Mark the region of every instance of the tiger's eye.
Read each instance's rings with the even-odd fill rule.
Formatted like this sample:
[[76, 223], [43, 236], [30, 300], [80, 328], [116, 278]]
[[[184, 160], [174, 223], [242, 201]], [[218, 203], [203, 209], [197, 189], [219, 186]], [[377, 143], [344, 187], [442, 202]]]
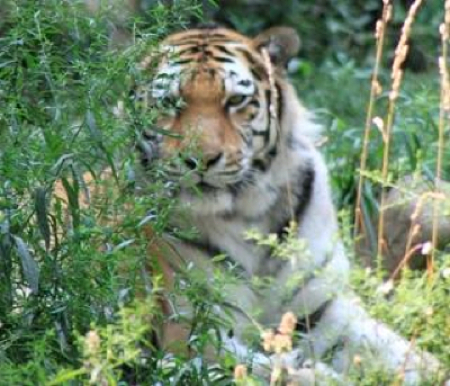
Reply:
[[246, 95], [234, 95], [227, 99], [227, 106], [231, 107], [235, 107], [240, 105], [246, 101], [247, 97]]
[[185, 106], [185, 103], [182, 98], [179, 97], [167, 96], [163, 98], [162, 98], [157, 101], [157, 106], [162, 109], [163, 114], [164, 113], [177, 113], [181, 111]]

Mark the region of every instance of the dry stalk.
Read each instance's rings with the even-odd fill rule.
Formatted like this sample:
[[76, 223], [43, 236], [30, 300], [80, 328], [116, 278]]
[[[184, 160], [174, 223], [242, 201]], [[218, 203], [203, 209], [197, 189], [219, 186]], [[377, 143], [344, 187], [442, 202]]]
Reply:
[[408, 13], [402, 28], [400, 39], [396, 48], [391, 74], [392, 83], [391, 90], [389, 94], [389, 101], [387, 114], [384, 127], [383, 140], [384, 143], [382, 169], [382, 190], [381, 194], [378, 233], [377, 270], [381, 273], [383, 248], [385, 243], [384, 238], [384, 218], [386, 195], [385, 187], [388, 182], [388, 175], [389, 157], [391, 132], [393, 124], [396, 100], [397, 100], [403, 75], [402, 66], [406, 58], [408, 51], [408, 40], [411, 32], [411, 28], [418, 10], [423, 0], [415, 0], [409, 9]]
[[386, 28], [392, 14], [392, 5], [389, 0], [384, 0], [384, 2], [381, 19], [377, 21], [375, 34], [376, 42], [376, 52], [375, 63], [371, 81], [371, 88], [364, 131], [364, 135], [362, 153], [360, 161], [360, 170], [355, 211], [354, 235], [357, 236], [362, 225], [361, 216], [361, 205], [362, 189], [364, 180], [363, 173], [366, 168], [368, 152], [368, 147], [372, 122], [375, 100], [382, 90], [378, 79], [386, 32]]
[[400, 272], [408, 263], [412, 256], [418, 251], [423, 248], [423, 244], [418, 244], [408, 250], [405, 254], [401, 261], [396, 268], [389, 278], [388, 282], [389, 281], [391, 282], [398, 278]]
[[[439, 69], [441, 81], [440, 102], [440, 108], [438, 128], [438, 151], [436, 167], [435, 184], [434, 188], [437, 195], [439, 192], [439, 182], [442, 176], [443, 151], [444, 147], [444, 134], [450, 115], [450, 88], [449, 71], [447, 63], [448, 53], [448, 45], [450, 38], [450, 0], [445, 0], [445, 8], [444, 21], [440, 26], [439, 30], [441, 36], [442, 54], [439, 58]], [[430, 280], [432, 277], [434, 263], [435, 251], [438, 244], [438, 201], [434, 199], [433, 212], [432, 237], [432, 252], [427, 262], [427, 270]]]
[[405, 247], [405, 256], [411, 248], [412, 244], [414, 238], [419, 234], [421, 226], [418, 222], [418, 218], [423, 212], [424, 206], [427, 200], [432, 199], [441, 199], [443, 195], [439, 195], [433, 192], [426, 192], [421, 194], [415, 206], [414, 211], [410, 216], [411, 224], [410, 229], [407, 240], [407, 243]]

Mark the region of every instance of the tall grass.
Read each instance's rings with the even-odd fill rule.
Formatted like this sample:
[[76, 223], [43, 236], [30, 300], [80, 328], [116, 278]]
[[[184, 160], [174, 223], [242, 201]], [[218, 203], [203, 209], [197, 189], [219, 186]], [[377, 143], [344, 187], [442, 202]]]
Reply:
[[386, 195], [386, 188], [388, 184], [388, 174], [390, 150], [391, 133], [394, 119], [396, 101], [398, 97], [403, 76], [403, 71], [402, 67], [408, 53], [408, 40], [416, 14], [422, 2], [421, 0], [417, 0], [410, 7], [406, 18], [403, 25], [399, 41], [396, 48], [393, 63], [391, 75], [392, 82], [391, 89], [389, 93], [389, 100], [387, 113], [385, 123], [381, 126], [384, 146], [382, 167], [381, 176], [383, 185], [381, 193], [379, 219], [378, 222], [378, 250], [377, 254], [379, 262], [378, 267], [382, 267], [381, 260], [385, 248], [384, 231], [384, 219]]
[[[450, 1], [446, 0], [445, 5], [444, 20], [440, 27], [439, 31], [441, 36], [442, 53], [438, 60], [441, 86], [440, 101], [440, 109], [438, 129], [439, 134], [438, 145], [438, 150], [436, 166], [435, 187], [436, 193], [439, 193], [439, 183], [442, 178], [442, 174], [444, 151], [444, 135], [446, 130], [449, 126], [450, 110], [450, 88], [449, 71], [447, 63], [448, 61], [448, 46], [450, 38]], [[431, 257], [430, 268], [432, 270], [435, 253], [438, 243], [438, 235], [439, 231], [438, 226], [438, 215], [437, 199], [433, 209], [433, 226], [432, 243], [433, 251]]]
[[[389, 173], [392, 133], [396, 112], [396, 105], [399, 95], [404, 72], [403, 67], [410, 48], [408, 40], [411, 33], [414, 21], [422, 2], [414, 1], [409, 9], [401, 31], [400, 37], [396, 48], [391, 71], [391, 83], [386, 111], [384, 119], [378, 116], [374, 118], [374, 101], [382, 88], [378, 80], [379, 69], [382, 58], [382, 54], [385, 31], [392, 11], [392, 6], [389, 1], [384, 1], [382, 17], [377, 23], [376, 37], [377, 41], [377, 51], [372, 79], [371, 90], [365, 128], [361, 159], [355, 210], [355, 224], [354, 228], [355, 234], [358, 238], [360, 227], [365, 224], [361, 217], [364, 180], [366, 175], [366, 168], [369, 145], [369, 138], [372, 124], [376, 126], [381, 134], [383, 145], [383, 152], [380, 178], [381, 190], [378, 219], [377, 256], [377, 265], [380, 272], [383, 266], [382, 261], [386, 251], [384, 228], [384, 215], [386, 208], [386, 190], [395, 184]], [[446, 66], [447, 49], [446, 25], [444, 21], [440, 28], [442, 40], [442, 53], [439, 59], [439, 65], [441, 76], [441, 110], [439, 118], [438, 140], [435, 177], [435, 189], [437, 189], [442, 176], [444, 146], [444, 135], [446, 123], [444, 106], [446, 97], [445, 84], [448, 74], [448, 70]], [[432, 241], [433, 249], [428, 262], [428, 271], [430, 275], [433, 271], [433, 262], [432, 257], [437, 246], [437, 236], [438, 232], [437, 221], [437, 214], [435, 212]], [[363, 228], [362, 237], [367, 237], [367, 233]], [[405, 250], [406, 255], [415, 251]]]
[[[409, 91], [402, 92], [402, 86], [408, 90], [408, 83], [403, 85], [404, 64], [410, 48], [408, 41], [413, 29], [413, 23], [419, 13], [422, 1], [413, 2], [406, 15], [394, 55], [390, 74], [391, 82], [389, 86], [382, 86], [378, 80], [383, 57], [382, 53], [384, 37], [389, 19], [391, 2], [385, 1], [382, 15], [377, 24], [376, 41], [377, 47], [362, 147], [355, 209], [354, 236], [367, 241], [374, 232], [371, 216], [363, 216], [365, 201], [374, 203], [378, 210], [375, 216], [377, 236], [376, 250], [370, 250], [377, 261], [377, 279], [369, 279], [370, 273], [360, 273], [364, 279], [358, 278], [356, 284], [362, 294], [370, 281], [374, 284], [381, 278], [385, 277], [384, 260], [390, 258], [386, 238], [392, 236], [385, 233], [385, 212], [393, 207], [392, 201], [387, 200], [388, 191], [394, 188], [402, 191], [407, 203], [403, 208], [410, 217], [410, 230], [403, 235], [406, 241], [406, 248], [396, 269], [390, 272], [390, 280], [376, 289], [378, 296], [392, 296], [389, 302], [366, 299], [373, 306], [372, 311], [379, 317], [392, 323], [395, 312], [388, 311], [386, 307], [401, 307], [409, 316], [403, 319], [397, 315], [397, 328], [410, 337], [412, 346], [420, 341], [428, 347], [438, 347], [439, 325], [450, 316], [447, 309], [443, 308], [442, 290], [446, 282], [446, 270], [449, 264], [448, 253], [438, 250], [440, 225], [439, 218], [449, 215], [442, 211], [442, 202], [449, 202], [448, 192], [442, 190], [442, 181], [447, 174], [449, 163], [446, 157], [446, 137], [448, 137], [449, 117], [448, 103], [449, 87], [448, 82], [449, 2], [443, 3], [443, 21], [439, 29], [441, 40], [441, 52], [437, 61], [440, 78], [440, 100], [429, 98], [423, 108], [412, 110], [412, 119], [420, 120], [427, 116], [431, 110], [439, 105], [439, 114], [431, 125], [418, 125], [423, 130], [428, 130], [419, 141], [420, 145], [414, 152], [409, 152], [408, 158], [423, 157], [428, 148], [435, 145], [437, 150], [428, 153], [430, 164], [434, 166], [434, 173], [425, 164], [424, 159], [411, 163], [412, 168], [405, 168], [398, 164], [400, 146], [395, 142], [405, 137], [392, 134], [402, 128], [406, 131], [411, 130], [403, 120], [407, 117], [404, 102]], [[368, 169], [368, 158], [374, 154], [370, 147], [370, 133], [374, 125], [381, 136], [382, 151], [376, 153], [383, 158], [381, 164], [373, 162], [380, 167]], [[428, 201], [433, 201], [432, 232], [429, 242], [414, 241], [421, 230], [425, 216], [421, 215], [426, 211]], [[407, 174], [426, 175], [418, 180], [429, 178], [433, 181], [434, 188], [416, 189], [412, 185], [404, 186], [401, 179]], [[427, 255], [427, 280], [419, 273], [413, 273], [406, 269], [410, 260], [419, 256]], [[422, 307], [424, 315], [414, 322], [411, 313], [420, 312], [418, 308], [414, 312], [414, 307]], [[398, 279], [400, 272], [405, 276], [394, 287], [392, 279]], [[445, 349], [439, 354], [448, 364], [448, 356]], [[371, 184], [368, 189], [364, 181], [368, 179]], [[384, 95], [381, 90], [388, 87], [389, 91]], [[411, 201], [415, 205], [412, 209], [408, 206]], [[393, 205], [404, 205], [402, 201]], [[402, 219], [398, 218], [400, 228]], [[413, 297], [423, 297], [417, 300]]]
[[355, 215], [354, 232], [357, 236], [359, 232], [359, 227], [363, 225], [361, 214], [361, 201], [364, 176], [363, 172], [365, 171], [367, 162], [369, 141], [370, 137], [371, 127], [373, 123], [375, 99], [381, 92], [381, 87], [379, 81], [379, 74], [383, 51], [387, 25], [392, 16], [392, 5], [388, 2], [383, 2], [383, 7], [381, 19], [377, 21], [375, 34], [376, 42], [376, 52], [375, 63], [372, 76], [370, 93], [364, 130], [364, 136], [360, 164], [360, 168], [361, 174], [358, 181], [358, 187], [355, 208]]

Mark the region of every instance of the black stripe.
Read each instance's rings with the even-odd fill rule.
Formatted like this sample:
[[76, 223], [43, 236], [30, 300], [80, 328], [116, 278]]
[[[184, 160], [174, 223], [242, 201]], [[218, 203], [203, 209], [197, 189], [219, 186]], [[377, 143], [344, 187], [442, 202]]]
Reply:
[[187, 58], [185, 59], [181, 59], [173, 61], [171, 61], [170, 65], [182, 65], [190, 63], [194, 61], [194, 58]]
[[341, 337], [329, 348], [325, 351], [325, 353], [321, 356], [325, 361], [330, 360], [335, 357], [336, 353], [342, 351], [349, 344], [346, 341], [345, 337]]
[[251, 54], [251, 53], [241, 48], [236, 48], [237, 51], [242, 54], [249, 63], [250, 65], [250, 70], [254, 78], [258, 80], [258, 81], [262, 81], [264, 78], [264, 74], [265, 74], [263, 70], [261, 70], [260, 65]]
[[277, 104], [278, 102], [277, 111], [277, 117], [279, 121], [280, 126], [281, 124], [281, 120], [283, 112], [283, 98], [282, 89], [278, 82], [275, 82], [275, 86], [277, 91]]
[[248, 134], [243, 132], [242, 130], [238, 130], [238, 133], [243, 140], [247, 146], [249, 146], [251, 142], [251, 138]]
[[258, 67], [258, 63], [257, 62], [251, 54], [246, 50], [242, 48], [236, 48], [237, 51], [241, 53], [250, 64], [250, 65], [254, 67]]
[[[300, 189], [293, 192], [297, 199], [293, 212], [294, 212], [294, 220], [301, 223], [301, 218], [312, 197], [313, 190], [315, 178], [315, 172], [313, 166], [308, 166], [306, 170], [300, 171], [302, 179]], [[283, 239], [286, 235], [286, 229], [288, 229], [289, 224], [292, 219], [293, 218], [289, 217], [281, 224], [275, 232], [278, 235], [279, 239]]]
[[212, 60], [222, 63], [234, 63], [235, 61], [233, 59], [225, 57], [212, 56]]
[[235, 55], [229, 50], [224, 46], [220, 45], [214, 45], [213, 48], [218, 50], [224, 54], [229, 55], [234, 57]]
[[277, 147], [275, 144], [269, 151], [264, 154], [265, 158], [263, 159], [254, 159], [252, 162], [252, 167], [257, 170], [263, 172], [263, 173], [267, 171], [271, 165], [274, 158], [276, 157], [277, 153]]
[[278, 150], [276, 145], [272, 147], [267, 154], [268, 158], [270, 161], [271, 162], [273, 158], [275, 158], [277, 156]]
[[255, 136], [266, 136], [267, 134], [267, 130], [262, 131], [258, 131], [252, 128], [252, 134]]
[[197, 46], [193, 46], [183, 49], [176, 53], [177, 56], [181, 56], [186, 55], [196, 54], [204, 50], [204, 48], [196, 45]]
[[295, 209], [295, 217], [298, 221], [303, 215], [305, 210], [309, 203], [311, 199], [314, 186], [315, 178], [315, 171], [313, 167], [309, 166], [306, 170], [301, 173], [304, 173], [301, 192], [298, 192], [297, 199], [297, 205]]
[[260, 106], [260, 103], [258, 99], [254, 98], [256, 99], [253, 99], [249, 102], [248, 103], [249, 106], [253, 106], [257, 108], [261, 107]]
[[261, 81], [262, 81], [263, 78], [260, 75], [257, 71], [252, 68], [250, 70], [252, 74], [252, 75], [256, 80]]
[[256, 159], [252, 161], [252, 168], [253, 168], [262, 172], [266, 172], [268, 168], [268, 166], [265, 161], [264, 161], [260, 159]]
[[296, 328], [296, 332], [303, 334], [309, 333], [320, 321], [325, 312], [330, 305], [333, 300], [334, 299], [330, 299], [325, 302], [315, 311], [312, 314], [305, 316], [297, 321]]
[[270, 89], [266, 90], [265, 89], [265, 93], [267, 110], [268, 123], [267, 128], [265, 131], [267, 134], [267, 136], [265, 138], [265, 145], [267, 145], [269, 141], [270, 143], [270, 139], [271, 121], [272, 117], [271, 116], [270, 109], [271, 103], [272, 93]]
[[186, 244], [199, 250], [210, 258], [213, 258], [219, 255], [223, 255], [223, 259], [216, 262], [218, 264], [224, 265], [226, 269], [232, 268], [234, 272], [239, 274], [240, 277], [249, 280], [250, 278], [245, 268], [236, 261], [220, 248], [214, 245], [207, 241], [187, 239], [182, 238], [178, 235], [177, 237], [183, 241]]

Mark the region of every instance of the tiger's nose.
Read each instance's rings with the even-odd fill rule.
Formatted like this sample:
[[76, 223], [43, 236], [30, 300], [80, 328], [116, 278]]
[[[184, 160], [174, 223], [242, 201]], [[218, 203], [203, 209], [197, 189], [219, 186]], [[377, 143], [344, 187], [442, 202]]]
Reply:
[[202, 157], [201, 162], [198, 158], [190, 157], [183, 160], [185, 164], [190, 170], [194, 170], [198, 168], [199, 164], [203, 165], [204, 169], [208, 169], [212, 167], [218, 163], [221, 159], [223, 156], [223, 152], [218, 152], [220, 153], [212, 153], [206, 154]]

